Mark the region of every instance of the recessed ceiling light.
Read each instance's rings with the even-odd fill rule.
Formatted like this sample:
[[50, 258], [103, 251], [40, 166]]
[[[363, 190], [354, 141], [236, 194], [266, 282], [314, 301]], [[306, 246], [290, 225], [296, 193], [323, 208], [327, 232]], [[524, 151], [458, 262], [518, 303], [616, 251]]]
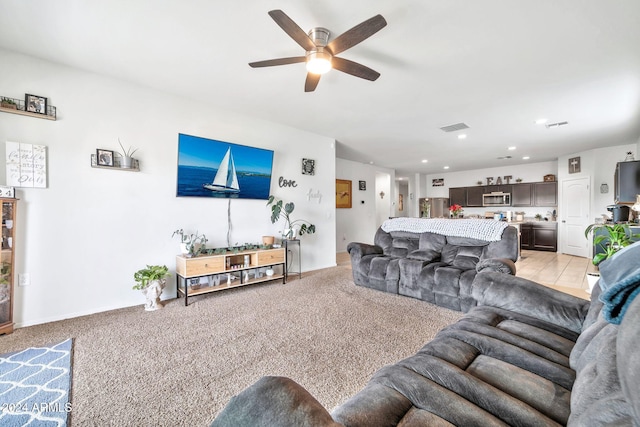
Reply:
[[459, 136], [458, 134], [458, 139], [466, 139], [467, 135], [465, 134], [460, 134]]
[[530, 158], [530, 156], [523, 156], [522, 159], [525, 160], [529, 160]]
[[449, 169], [449, 166], [444, 166], [444, 169]]
[[546, 118], [542, 118], [537, 120], [534, 122], [537, 124], [543, 124], [547, 122], [547, 119]]
[[512, 147], [508, 147], [508, 150], [512, 150], [510, 151], [516, 150], [516, 147], [514, 146], [510, 146]]
[[428, 161], [427, 159], [424, 159], [420, 162], [425, 163], [429, 162]]
[[372, 165], [375, 163], [372, 161], [371, 161], [368, 163]]

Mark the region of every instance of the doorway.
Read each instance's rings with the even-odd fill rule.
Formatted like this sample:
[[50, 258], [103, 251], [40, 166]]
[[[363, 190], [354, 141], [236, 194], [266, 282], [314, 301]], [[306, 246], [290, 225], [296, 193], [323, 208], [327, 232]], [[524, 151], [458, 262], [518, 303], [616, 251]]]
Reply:
[[561, 232], [561, 242], [562, 253], [583, 257], [590, 257], [590, 242], [584, 237], [584, 231], [590, 223], [589, 217], [590, 213], [590, 177], [583, 178], [567, 179], [562, 181], [562, 194], [560, 207], [561, 217], [562, 218], [560, 226]]

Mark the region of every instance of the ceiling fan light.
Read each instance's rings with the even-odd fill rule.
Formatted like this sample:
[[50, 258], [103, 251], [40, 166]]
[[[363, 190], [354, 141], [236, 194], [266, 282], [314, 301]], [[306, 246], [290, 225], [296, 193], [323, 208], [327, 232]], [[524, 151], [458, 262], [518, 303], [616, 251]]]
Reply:
[[331, 63], [331, 55], [326, 52], [317, 51], [319, 52], [309, 52], [307, 56], [307, 60], [306, 67], [308, 72], [315, 74], [325, 74], [332, 68]]

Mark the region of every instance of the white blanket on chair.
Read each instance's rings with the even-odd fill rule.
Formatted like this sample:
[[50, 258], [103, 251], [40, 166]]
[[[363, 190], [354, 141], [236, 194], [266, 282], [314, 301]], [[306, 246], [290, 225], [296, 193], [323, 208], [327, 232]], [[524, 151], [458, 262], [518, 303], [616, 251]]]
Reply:
[[501, 240], [504, 229], [509, 225], [505, 222], [498, 221], [487, 219], [439, 219], [417, 218], [406, 218], [402, 217], [385, 220], [381, 227], [385, 232], [398, 231], [403, 231], [417, 233], [429, 232], [441, 235], [470, 238], [492, 242]]

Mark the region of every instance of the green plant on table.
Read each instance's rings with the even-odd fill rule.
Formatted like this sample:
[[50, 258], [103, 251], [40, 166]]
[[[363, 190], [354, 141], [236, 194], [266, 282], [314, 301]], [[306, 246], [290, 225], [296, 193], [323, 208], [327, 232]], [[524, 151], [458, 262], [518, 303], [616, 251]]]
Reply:
[[191, 257], [198, 255], [200, 248], [196, 245], [204, 246], [208, 240], [205, 235], [198, 235], [198, 232], [189, 234], [186, 234], [183, 229], [178, 229], [173, 232], [172, 237], [177, 235], [180, 236], [180, 242], [185, 248], [187, 252]]
[[168, 276], [168, 270], [167, 266], [147, 265], [146, 268], [138, 270], [134, 274], [134, 279], [136, 283], [131, 289], [137, 290], [141, 290], [149, 286], [149, 283], [155, 280], [161, 280]]
[[1, 103], [6, 104], [13, 105], [17, 105], [15, 101], [14, 100], [10, 98], [2, 97], [0, 101]]
[[[632, 244], [634, 238], [640, 238], [640, 234], [633, 233], [627, 224], [590, 224], [585, 230], [585, 236], [588, 240], [591, 232], [594, 232], [593, 243], [595, 247], [599, 246], [605, 252], [594, 254], [592, 263], [597, 266], [603, 261], [611, 257], [617, 252], [623, 248]], [[607, 233], [596, 233], [596, 230], [603, 230]]]
[[301, 236], [305, 234], [313, 234], [316, 230], [315, 226], [309, 222], [301, 219], [297, 220], [292, 220], [290, 215], [292, 214], [295, 209], [295, 205], [293, 202], [285, 203], [271, 195], [268, 200], [267, 206], [271, 206], [271, 222], [274, 224], [282, 218], [285, 220], [285, 228], [283, 234], [283, 238], [287, 238], [291, 239], [295, 238], [294, 233], [294, 227], [300, 223], [300, 228], [297, 234]]

